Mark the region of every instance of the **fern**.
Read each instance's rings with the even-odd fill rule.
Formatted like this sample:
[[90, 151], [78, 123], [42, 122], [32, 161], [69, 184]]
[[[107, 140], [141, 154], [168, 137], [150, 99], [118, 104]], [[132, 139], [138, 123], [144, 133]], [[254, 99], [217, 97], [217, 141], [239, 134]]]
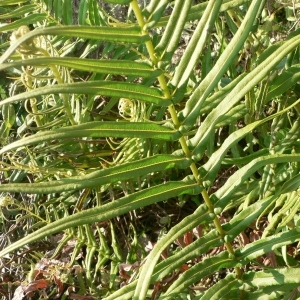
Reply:
[[[50, 237], [61, 236], [52, 259], [73, 244], [69, 266], [74, 268], [77, 262], [83, 267], [76, 277], [71, 275], [61, 283], [78, 287], [76, 292], [106, 299], [219, 299], [277, 297], [297, 297], [298, 278], [297, 243], [300, 239], [299, 227], [299, 164], [298, 137], [299, 117], [298, 80], [299, 30], [292, 30], [286, 38], [275, 34], [275, 26], [271, 21], [266, 1], [231, 1], [211, 0], [197, 5], [192, 1], [152, 1], [143, 8], [136, 0], [111, 0], [107, 7], [95, 1], [81, 0], [77, 12], [72, 9], [71, 1], [2, 1], [0, 6], [4, 19], [12, 18], [12, 22], [1, 27], [2, 32], [12, 31], [10, 44], [0, 58], [0, 71], [5, 70], [14, 78], [8, 96], [0, 102], [2, 113], [1, 168], [6, 179], [0, 187], [3, 229], [9, 221], [23, 222], [29, 230], [18, 232], [19, 240], [5, 243], [0, 256], [10, 259], [17, 250]], [[136, 215], [153, 207], [159, 208], [164, 216], [159, 220], [167, 230], [157, 240], [147, 255], [138, 241], [147, 229], [145, 223], [141, 229]], [[171, 202], [177, 207], [188, 205], [194, 211], [175, 221], [159, 206]], [[125, 19], [116, 14], [121, 5], [127, 6]], [[31, 264], [41, 260], [41, 253], [32, 252]], [[187, 31], [191, 38], [186, 46], [180, 46]], [[46, 282], [51, 280], [48, 273], [43, 273]], [[16, 216], [12, 213], [16, 207], [21, 213]], [[292, 25], [286, 21], [283, 26]]]

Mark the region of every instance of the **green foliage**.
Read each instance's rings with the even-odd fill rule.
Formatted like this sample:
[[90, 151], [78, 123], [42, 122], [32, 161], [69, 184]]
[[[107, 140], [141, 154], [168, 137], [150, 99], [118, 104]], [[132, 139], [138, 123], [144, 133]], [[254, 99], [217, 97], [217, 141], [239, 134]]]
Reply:
[[[1, 146], [0, 225], [3, 232], [0, 255], [6, 267], [13, 273], [17, 256], [23, 269], [22, 290], [67, 299], [69, 290], [64, 287], [72, 287], [76, 297], [85, 296], [108, 299], [297, 299], [299, 295], [299, 183], [299, 52], [300, 46], [297, 10], [289, 4], [256, 0], [212, 0], [198, 4], [193, 1], [149, 1], [143, 5], [136, 0], [110, 1], [107, 5], [94, 0], [70, 1], [66, 0], [4, 1], [0, 2], [2, 40], [0, 63], [1, 74], [6, 74], [7, 80], [1, 82]], [[153, 210], [160, 226], [146, 220]], [[181, 216], [161, 207], [168, 205], [181, 211]], [[149, 233], [160, 235], [152, 242]], [[0, 289], [4, 297], [15, 290], [7, 291]]]

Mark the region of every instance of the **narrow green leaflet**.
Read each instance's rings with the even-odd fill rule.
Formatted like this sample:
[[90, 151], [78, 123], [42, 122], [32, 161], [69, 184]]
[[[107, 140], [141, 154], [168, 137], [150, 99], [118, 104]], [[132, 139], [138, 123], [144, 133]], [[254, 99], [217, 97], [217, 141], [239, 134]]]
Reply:
[[[159, 43], [155, 49], [159, 53], [163, 53], [161, 60], [169, 61], [173, 55], [178, 45], [178, 43], [181, 37], [182, 31], [186, 22], [187, 17], [193, 0], [180, 1], [180, 0], [175, 1], [175, 6], [169, 22], [161, 39]], [[175, 29], [174, 24], [176, 24]]]
[[0, 70], [4, 70], [8, 68], [22, 66], [46, 66], [58, 65], [84, 71], [107, 74], [115, 74], [131, 76], [146, 77], [156, 77], [163, 73], [158, 69], [154, 69], [146, 63], [131, 61], [133, 62], [118, 60], [110, 60], [88, 59], [84, 59], [68, 57], [41, 57], [43, 58], [38, 58], [22, 60], [18, 60], [10, 63], [5, 63], [0, 66]]
[[286, 300], [290, 299], [287, 297], [292, 296], [292, 294], [291, 289], [289, 285], [286, 285], [282, 286], [277, 286], [274, 290], [273, 286], [268, 287], [264, 287], [258, 290], [252, 291], [243, 295], [246, 297], [243, 299], [248, 300], [254, 300], [252, 299], [261, 300], [265, 300], [267, 294], [268, 300], [275, 300], [282, 299]]
[[206, 259], [193, 266], [188, 270], [186, 271], [175, 281], [172, 284], [168, 289], [165, 295], [170, 296], [166, 299], [173, 299], [172, 297], [180, 292], [184, 288], [198, 281], [202, 278], [215, 272], [222, 268], [231, 268], [236, 265], [237, 261], [229, 257], [228, 253], [224, 251], [214, 257]]
[[271, 164], [277, 164], [285, 162], [289, 163], [293, 161], [297, 162], [300, 161], [300, 154], [275, 154], [273, 155], [269, 155], [260, 157], [253, 160], [249, 163], [237, 171], [231, 176], [229, 178], [223, 186], [214, 194], [218, 200], [215, 206], [220, 208], [221, 210], [231, 201], [230, 197], [241, 183], [248, 179], [252, 174], [260, 168], [266, 165]]
[[41, 22], [45, 20], [47, 16], [47, 14], [43, 13], [38, 13], [34, 14], [31, 14], [21, 19], [19, 19], [11, 23], [0, 26], [0, 32], [5, 32], [17, 29], [22, 26], [38, 22]]
[[201, 108], [200, 113], [207, 114], [219, 104], [224, 98], [237, 84], [237, 83], [241, 81], [243, 77], [245, 77], [246, 74], [241, 74], [236, 78], [234, 79], [228, 84], [213, 94], [205, 100], [202, 107]]
[[271, 196], [254, 203], [243, 210], [236, 216], [235, 216], [227, 223], [222, 226], [226, 233], [226, 241], [231, 241], [235, 238], [253, 222], [257, 219], [266, 208], [273, 202], [275, 197]]
[[[208, 3], [204, 13], [200, 20], [194, 33], [175, 71], [171, 84], [176, 87], [180, 88], [185, 85], [189, 78], [191, 73], [193, 70], [203, 50], [211, 29], [218, 15], [219, 10], [222, 2], [221, 0], [215, 0]], [[171, 46], [167, 48], [172, 49], [173, 45]]]
[[82, 0], [80, 3], [78, 14], [78, 24], [81, 25], [85, 25], [87, 24], [86, 19], [87, 21], [87, 14], [89, 1], [87, 0]]
[[[130, 43], [136, 43], [140, 44], [145, 42], [150, 39], [149, 35], [142, 34], [140, 26], [122, 27], [112, 27], [90, 26], [84, 26], [70, 25], [68, 26], [56, 26], [44, 28], [39, 28], [31, 31], [22, 37], [16, 40], [7, 50], [0, 59], [0, 64], [6, 61], [10, 56], [21, 44], [26, 42], [37, 36], [44, 35], [55, 35], [67, 37], [73, 37], [96, 40], [104, 40], [107, 42], [114, 42], [119, 43], [123, 42]], [[27, 22], [26, 24], [22, 24], [18, 26], [30, 24], [32, 22]], [[3, 27], [8, 28], [10, 24]], [[11, 30], [13, 29], [6, 29], [1, 31]], [[32, 18], [36, 15], [31, 15]], [[23, 21], [23, 19], [19, 21]]]
[[34, 183], [4, 184], [0, 185], [0, 192], [19, 192], [39, 194], [56, 193], [65, 192], [63, 191], [80, 190], [86, 188], [90, 188], [119, 181], [126, 180], [151, 173], [156, 172], [175, 167], [180, 168], [187, 168], [191, 163], [190, 159], [177, 157], [170, 155], [157, 155], [155, 156], [124, 164], [92, 172], [86, 175], [70, 177], [58, 180]]
[[[159, 20], [163, 14], [167, 6], [169, 1], [167, 0], [161, 0], [158, 2], [154, 3], [153, 9], [154, 7], [154, 9], [149, 16], [147, 22], [143, 28], [145, 30], [149, 29], [155, 26], [155, 25]], [[146, 10], [144, 12], [148, 17], [149, 12], [147, 11], [147, 7]]]
[[99, 5], [100, 2], [94, 1], [90, 1], [89, 8], [89, 19], [91, 23], [91, 25], [106, 26], [107, 24], [107, 22], [106, 17], [103, 16], [103, 12]]
[[[212, 231], [208, 233], [204, 236], [198, 239], [191, 244], [186, 246], [186, 247], [177, 252], [173, 255], [167, 258], [155, 266], [151, 280], [151, 283], [161, 280], [163, 277], [167, 276], [182, 265], [186, 263], [190, 260], [200, 256], [202, 254], [214, 247], [220, 247], [223, 243], [222, 238], [221, 240], [219, 234], [216, 230], [212, 230]], [[191, 218], [187, 218], [185, 221], [187, 224], [187, 220], [191, 220]], [[185, 229], [189, 230], [189, 226]], [[194, 226], [194, 219], [192, 222]], [[200, 223], [196, 224], [199, 225]], [[201, 221], [201, 219], [198, 220]]]
[[93, 137], [117, 137], [146, 138], [161, 139], [171, 141], [177, 140], [181, 137], [181, 133], [178, 131], [152, 123], [136, 122], [108, 122], [95, 121], [78, 125], [64, 127], [49, 131], [42, 131], [36, 134], [16, 141], [0, 149], [0, 155], [6, 152], [25, 146], [40, 143], [51, 140], [62, 139], [70, 139], [86, 137], [92, 138]]
[[300, 174], [297, 174], [290, 179], [285, 182], [284, 183], [281, 188], [280, 193], [282, 194], [291, 192], [296, 190], [299, 189], [300, 185]]
[[2, 257], [9, 253], [35, 241], [41, 240], [45, 237], [67, 229], [86, 224], [91, 224], [91, 223], [104, 221], [121, 215], [133, 210], [180, 195], [186, 193], [198, 193], [198, 185], [193, 182], [168, 182], [168, 183], [149, 188], [135, 193], [131, 195], [124, 197], [102, 206], [86, 210], [63, 218], [47, 225], [30, 234], [22, 239], [10, 245], [0, 252], [0, 257]]
[[225, 278], [221, 280], [206, 291], [201, 300], [217, 300], [222, 299], [222, 296], [228, 297], [228, 299], [234, 299], [232, 294], [232, 290], [237, 288], [237, 287], [241, 286], [241, 281], [237, 281], [235, 274], [230, 274], [225, 277]]
[[300, 103], [300, 99], [293, 103], [293, 104], [278, 112], [262, 119], [258, 121], [254, 122], [234, 132], [227, 137], [220, 148], [212, 154], [210, 158], [207, 163], [200, 168], [200, 172], [203, 174], [205, 181], [209, 182], [211, 183], [214, 179], [221, 166], [224, 157], [229, 149], [234, 145], [241, 139], [251, 132], [257, 127], [263, 124], [268, 121], [277, 117], [288, 111]]
[[[187, 20], [187, 21], [191, 21], [198, 20], [200, 19], [207, 6], [209, 1], [208, 1], [192, 6], [188, 15]], [[223, 12], [233, 8], [235, 8], [244, 4], [248, 4], [250, 0], [225, 0], [221, 6], [220, 8], [220, 12]], [[171, 16], [165, 16], [160, 19], [160, 20], [156, 25], [156, 27], [165, 27], [169, 21], [170, 17]]]
[[290, 285], [290, 290], [294, 287], [299, 286], [300, 270], [299, 268], [279, 268], [277, 269], [271, 269], [257, 272], [253, 272], [245, 273], [242, 278], [244, 284], [246, 284], [245, 288], [250, 287], [253, 289], [261, 288], [267, 286], [273, 286], [274, 289], [276, 289], [276, 286]]
[[157, 6], [160, 2], [160, 0], [151, 0], [149, 4], [145, 7], [144, 8], [142, 12], [145, 17], [147, 18], [152, 15], [155, 10]]
[[11, 103], [16, 101], [25, 100], [29, 98], [34, 98], [43, 95], [64, 93], [62, 94], [69, 94], [73, 93], [78, 94], [90, 94], [95, 95], [99, 94], [105, 96], [134, 99], [144, 101], [158, 105], [163, 106], [167, 106], [171, 104], [171, 100], [165, 98], [162, 92], [158, 89], [132, 83], [123, 82], [105, 81], [92, 81], [88, 82], [80, 82], [63, 84], [59, 84], [51, 86], [40, 87], [30, 91], [18, 94], [14, 96], [7, 98], [0, 102], [0, 106], [4, 104]]
[[12, 104], [9, 104], [2, 107], [2, 116], [4, 123], [6, 126], [6, 127], [10, 129], [14, 124], [16, 117], [16, 115], [14, 107]]
[[249, 110], [247, 108], [243, 102], [242, 104], [236, 105], [220, 118], [219, 120], [216, 124], [216, 128], [224, 127], [228, 125], [230, 125], [236, 122], [241, 119], [247, 114]]
[[263, 255], [273, 250], [286, 245], [291, 244], [300, 240], [300, 232], [299, 227], [291, 230], [279, 233], [280, 234], [273, 235], [254, 242], [245, 246], [243, 249], [238, 249], [236, 252], [236, 257], [243, 265], [254, 259], [259, 256]]
[[[240, 280], [236, 279], [234, 274], [229, 274], [208, 290], [201, 299], [204, 300], [208, 300], [215, 299], [213, 300], [226, 299], [234, 299], [235, 296], [243, 297], [243, 299], [279, 299], [280, 291], [284, 290], [288, 292], [299, 285], [300, 270], [297, 268], [283, 268], [281, 269], [272, 269], [255, 272], [248, 272], [244, 274]], [[271, 295], [274, 293], [273, 298]]]
[[[34, 4], [28, 4], [30, 5], [25, 5], [15, 9], [14, 11], [8, 13], [2, 14], [0, 15], [0, 19], [3, 20], [5, 20], [11, 18], [18, 18], [22, 15], [27, 13], [32, 12], [37, 9], [37, 6]], [[1, 3], [0, 5], [1, 7]]]
[[63, 0], [62, 3], [63, 7], [62, 8], [63, 20], [65, 25], [72, 25], [73, 23], [73, 1], [71, 0]]
[[59, 0], [54, 0], [53, 6], [54, 10], [54, 15], [55, 19], [59, 20], [62, 19], [62, 15], [63, 11], [62, 7], [63, 1]]
[[10, 133], [10, 131], [16, 119], [16, 113], [13, 105], [12, 104], [9, 104], [2, 106], [1, 114], [2, 116], [0, 128], [0, 136], [3, 140], [7, 139]]
[[266, 103], [270, 101], [278, 96], [283, 94], [294, 85], [299, 81], [300, 75], [300, 65], [293, 65], [293, 66], [283, 71], [284, 72], [277, 77], [275, 79], [270, 87], [265, 100], [264, 102]]
[[28, 2], [28, 0], [4, 0], [0, 1], [0, 7], [10, 5], [20, 4], [23, 3]]

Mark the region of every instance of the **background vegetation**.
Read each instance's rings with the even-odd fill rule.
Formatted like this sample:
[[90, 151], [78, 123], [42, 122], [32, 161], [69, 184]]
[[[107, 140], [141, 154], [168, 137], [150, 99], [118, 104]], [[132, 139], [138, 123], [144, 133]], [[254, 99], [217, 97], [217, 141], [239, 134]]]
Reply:
[[1, 156], [0, 215], [1, 237], [0, 293], [3, 299], [291, 299], [300, 298], [299, 232], [299, 121], [300, 33], [298, 27], [300, 5], [297, 1], [227, 0], [193, 1], [162, 1], [110, 0], [105, 3], [94, 0], [1, 0], [0, 4], [1, 32], [0, 58]]

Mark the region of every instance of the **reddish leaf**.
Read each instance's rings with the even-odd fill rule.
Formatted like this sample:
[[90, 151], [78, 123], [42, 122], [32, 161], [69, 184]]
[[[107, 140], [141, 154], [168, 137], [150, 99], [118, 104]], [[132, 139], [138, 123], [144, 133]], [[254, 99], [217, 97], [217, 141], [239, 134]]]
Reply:
[[193, 241], [193, 235], [192, 231], [188, 231], [190, 232], [185, 233], [184, 237], [184, 241], [186, 246], [191, 244]]
[[183, 272], [189, 270], [189, 268], [187, 264], [183, 264], [181, 267], [181, 268]]
[[159, 291], [161, 287], [161, 283], [159, 282], [158, 282], [154, 284], [154, 288], [151, 298], [151, 300], [157, 299], [156, 296]]
[[124, 269], [120, 269], [119, 272], [120, 275], [125, 279], [129, 280], [130, 278], [130, 276], [126, 273]]
[[48, 282], [46, 280], [42, 279], [39, 280], [31, 281], [27, 286], [25, 289], [25, 291], [26, 295], [31, 292], [35, 291], [39, 289], [46, 288], [48, 286]]
[[63, 284], [59, 277], [58, 276], [54, 276], [54, 280], [58, 288], [58, 295], [60, 295], [63, 291]]

